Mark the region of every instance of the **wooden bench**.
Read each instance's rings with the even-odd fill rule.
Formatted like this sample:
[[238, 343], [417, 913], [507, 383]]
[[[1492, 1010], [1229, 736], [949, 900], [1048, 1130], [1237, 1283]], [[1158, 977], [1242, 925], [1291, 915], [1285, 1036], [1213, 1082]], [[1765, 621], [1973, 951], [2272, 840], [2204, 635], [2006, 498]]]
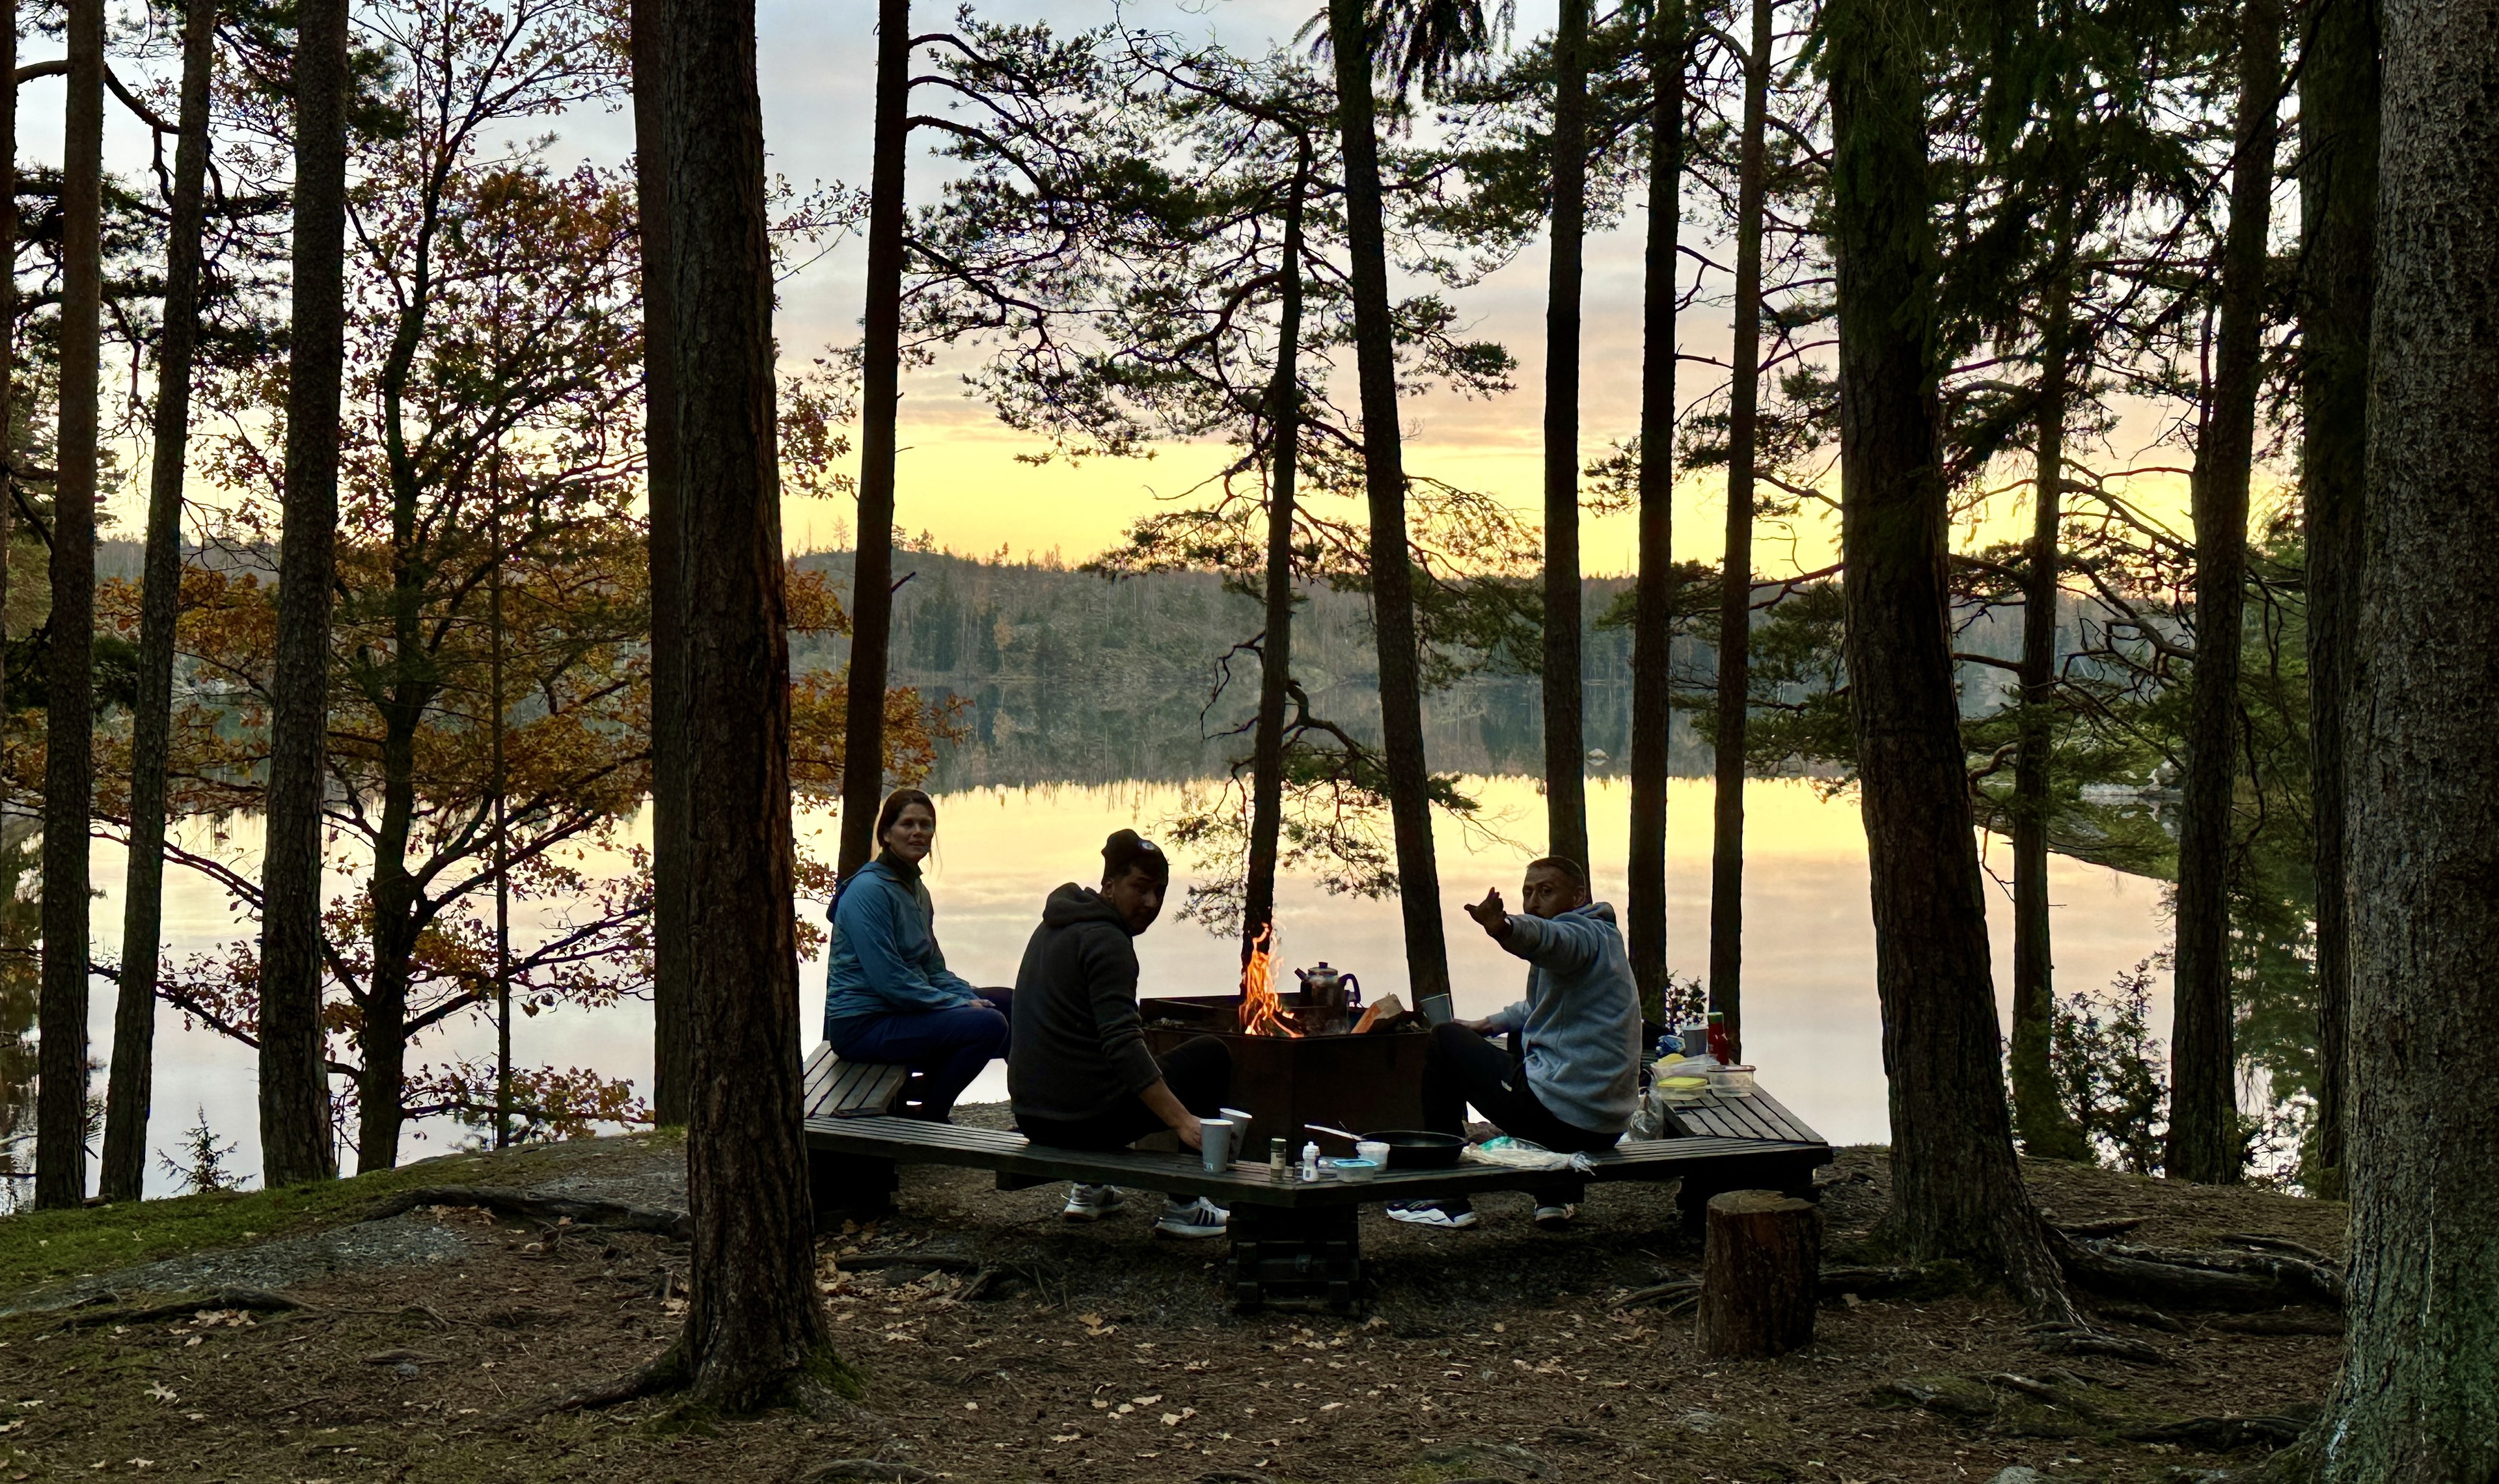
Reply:
[[806, 1117], [844, 1118], [892, 1114], [901, 1106], [909, 1075], [905, 1064], [841, 1060], [828, 1042], [820, 1044], [809, 1057], [804, 1070], [804, 1101]]
[[[821, 1214], [878, 1210], [888, 1205], [904, 1163], [990, 1169], [1003, 1190], [1060, 1180], [1116, 1185], [1216, 1200], [1232, 1210], [1224, 1280], [1237, 1307], [1251, 1309], [1269, 1298], [1314, 1297], [1343, 1311], [1359, 1303], [1361, 1278], [1356, 1215], [1361, 1205], [1504, 1190], [1553, 1191], [1576, 1200], [1588, 1182], [1682, 1180], [1677, 1205], [1695, 1220], [1710, 1196], [1731, 1189], [1765, 1188], [1810, 1196], [1814, 1171], [1834, 1157], [1827, 1142], [1768, 1097], [1709, 1098], [1676, 1108], [1671, 1118], [1681, 1137], [1628, 1143], [1590, 1157], [1593, 1170], [1583, 1178], [1468, 1162], [1450, 1169], [1383, 1172], [1369, 1182], [1275, 1180], [1265, 1163], [1236, 1163], [1221, 1172], [1207, 1172], [1196, 1155], [1135, 1150], [1077, 1151], [1032, 1145], [1018, 1134], [868, 1113], [818, 1115], [817, 1080], [810, 1079], [806, 1129], [816, 1208]], [[1725, 1132], [1739, 1123], [1752, 1132]]]

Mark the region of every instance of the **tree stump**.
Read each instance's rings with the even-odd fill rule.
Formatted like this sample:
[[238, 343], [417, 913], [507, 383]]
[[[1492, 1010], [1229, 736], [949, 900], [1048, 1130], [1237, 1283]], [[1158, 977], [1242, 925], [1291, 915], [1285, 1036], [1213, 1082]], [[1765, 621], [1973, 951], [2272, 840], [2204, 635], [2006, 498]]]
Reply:
[[1698, 1313], [1698, 1333], [1704, 1354], [1712, 1360], [1770, 1358], [1811, 1343], [1816, 1319], [1821, 1215], [1814, 1204], [1764, 1189], [1718, 1193], [1706, 1206], [1704, 1274]]

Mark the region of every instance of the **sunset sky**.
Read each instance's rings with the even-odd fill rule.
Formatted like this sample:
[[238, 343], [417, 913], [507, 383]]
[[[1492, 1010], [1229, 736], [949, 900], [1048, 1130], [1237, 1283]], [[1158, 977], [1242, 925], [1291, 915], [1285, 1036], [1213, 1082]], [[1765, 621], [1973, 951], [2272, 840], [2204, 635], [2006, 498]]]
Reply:
[[[1185, 491], [1222, 462], [1221, 449], [1167, 445], [1154, 458], [1033, 468], [1014, 457], [1035, 446], [962, 394], [957, 364], [906, 373], [897, 524], [957, 553], [1087, 559], [1110, 546], [1129, 521]], [[1403, 407], [1410, 469], [1501, 497], [1531, 518], [1541, 504], [1541, 423], [1545, 252], [1539, 242], [1486, 280], [1455, 296], [1476, 334], [1503, 341], [1520, 363], [1515, 392], [1485, 403], [1443, 396], [1410, 400]], [[802, 188], [814, 182], [867, 184], [873, 73], [873, 7], [763, 0], [759, 15], [762, 85], [770, 168]], [[1634, 226], [1593, 236], [1586, 253], [1581, 458], [1636, 429], [1642, 280], [1638, 198], [1628, 215]], [[1291, 36], [1314, 7], [1311, 0], [1154, 0], [1123, 8], [1066, 0], [1007, 0], [982, 9], [999, 18], [1048, 19], [1068, 30], [1123, 19], [1255, 49]], [[850, 240], [783, 284], [779, 327], [784, 356], [797, 362], [857, 337], [863, 291], [861, 243]], [[1674, 546], [1677, 557], [1714, 560], [1721, 548], [1723, 474], [1679, 484]], [[552, 157], [622, 164], [631, 146], [629, 112], [583, 110], [564, 120]], [[1827, 564], [1835, 545], [1835, 522], [1817, 517], [1789, 532], [1762, 530], [1756, 565], [1767, 576]], [[791, 549], [849, 544], [850, 504], [793, 499], [784, 507]], [[20, 90], [25, 154], [56, 162], [61, 81], [48, 77]], [[1636, 562], [1633, 519], [1589, 517], [1583, 525], [1584, 568], [1592, 574], [1630, 572]], [[1712, 294], [1684, 314], [1678, 331], [1686, 355], [1722, 357], [1729, 338], [1723, 280], [1712, 277]], [[108, 109], [110, 165], [128, 176], [145, 171], [145, 141], [119, 109]], [[2109, 448], [2089, 456], [2114, 464], [2134, 460], [2158, 424], [2149, 409], [2126, 418]], [[914, 200], [935, 200], [947, 166], [916, 145], [911, 164]], [[1999, 500], [1970, 541], [2011, 536], [2026, 518], [2014, 500]], [[112, 502], [122, 535], [139, 533], [145, 482], [130, 480]], [[1524, 0], [1513, 35], [1530, 38], [1551, 27], [1552, 0]], [[1716, 366], [1687, 364], [1679, 381], [1685, 400], [1704, 396], [1720, 377]], [[2183, 524], [2183, 485], [2165, 479], [2145, 498]], [[953, 18], [946, 0], [920, 0], [916, 24], [934, 30]], [[30, 37], [29, 61], [53, 48]], [[131, 448], [130, 467], [145, 465], [145, 449]], [[194, 501], [214, 501], [195, 481]]]

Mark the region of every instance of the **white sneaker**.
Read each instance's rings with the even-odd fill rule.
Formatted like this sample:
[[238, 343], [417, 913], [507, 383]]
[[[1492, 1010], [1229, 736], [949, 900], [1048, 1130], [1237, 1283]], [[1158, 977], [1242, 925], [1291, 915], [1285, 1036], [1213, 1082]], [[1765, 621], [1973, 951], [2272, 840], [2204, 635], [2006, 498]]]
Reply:
[[1182, 1239], [1202, 1239], [1223, 1235], [1227, 1229], [1229, 1211], [1201, 1197], [1184, 1204], [1174, 1200], [1168, 1202], [1154, 1228], [1155, 1234]]
[[1568, 1203], [1547, 1205], [1540, 1205], [1535, 1209], [1533, 1219], [1538, 1227], [1547, 1230], [1558, 1230], [1566, 1228], [1575, 1215], [1575, 1206]]
[[1389, 1218], [1400, 1222], [1447, 1230], [1463, 1229], [1477, 1224], [1477, 1217], [1468, 1201], [1422, 1200], [1389, 1204], [1385, 1212]]
[[1090, 1222], [1118, 1212], [1125, 1208], [1125, 1198], [1116, 1187], [1105, 1185], [1090, 1185], [1079, 1183], [1073, 1185], [1062, 1214], [1065, 1220]]

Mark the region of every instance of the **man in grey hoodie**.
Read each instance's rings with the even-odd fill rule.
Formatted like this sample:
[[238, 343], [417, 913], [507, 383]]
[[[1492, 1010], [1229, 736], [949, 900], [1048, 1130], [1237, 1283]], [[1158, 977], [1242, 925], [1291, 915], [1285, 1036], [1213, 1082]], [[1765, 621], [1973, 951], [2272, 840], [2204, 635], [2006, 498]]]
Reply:
[[[1106, 841], [1101, 890], [1066, 883], [1051, 893], [1019, 970], [1008, 1056], [1009, 1100], [1019, 1128], [1033, 1144], [1076, 1149], [1114, 1150], [1166, 1127], [1191, 1150], [1201, 1145], [1200, 1118], [1214, 1115], [1228, 1093], [1231, 1055], [1216, 1037], [1195, 1037], [1159, 1062], [1146, 1046], [1137, 999], [1140, 972], [1132, 941], [1157, 919], [1169, 881], [1169, 861], [1152, 843], [1124, 828]], [[1155, 1223], [1156, 1234], [1185, 1239], [1222, 1235], [1229, 1214], [1209, 1201], [1172, 1197]], [[1078, 1184], [1062, 1213], [1070, 1220], [1093, 1221], [1118, 1210], [1123, 1202], [1115, 1187]]]
[[[1637, 1111], [1640, 1015], [1638, 991], [1611, 907], [1591, 901], [1586, 870], [1574, 860], [1546, 856], [1528, 865], [1521, 892], [1525, 915], [1509, 915], [1497, 888], [1466, 910], [1497, 944], [1530, 963], [1526, 998], [1488, 1017], [1435, 1026], [1423, 1073], [1423, 1122], [1434, 1131], [1462, 1134], [1469, 1103], [1507, 1134], [1561, 1151], [1594, 1151], [1613, 1146]], [[1455, 1229], [1476, 1223], [1472, 1204], [1463, 1199], [1394, 1204], [1387, 1213], [1402, 1222]], [[1549, 1229], [1570, 1221], [1574, 1210], [1557, 1196], [1539, 1196], [1535, 1220]], [[1485, 1038], [1506, 1033], [1506, 1050]]]

